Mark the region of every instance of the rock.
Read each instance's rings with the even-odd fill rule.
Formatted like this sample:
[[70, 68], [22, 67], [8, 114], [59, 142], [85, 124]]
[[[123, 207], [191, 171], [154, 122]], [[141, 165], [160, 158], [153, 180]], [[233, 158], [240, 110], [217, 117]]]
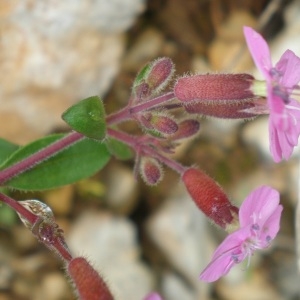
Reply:
[[[10, 288], [12, 279], [13, 279], [14, 274], [12, 269], [11, 268], [8, 263], [1, 261], [0, 268], [0, 288], [2, 291]], [[0, 299], [2, 299], [1, 297], [0, 295]]]
[[85, 255], [92, 264], [107, 281], [111, 289], [117, 300], [127, 299], [136, 300], [140, 300], [148, 293], [153, 290], [154, 282], [153, 276], [147, 267], [140, 261], [140, 250], [137, 245], [135, 228], [130, 221], [122, 217], [118, 217], [106, 212], [85, 212], [75, 223], [71, 229], [67, 238], [67, 242], [72, 252], [76, 256]]
[[300, 28], [300, 22], [298, 16], [300, 12], [300, 5], [299, 1], [292, 1], [285, 11], [284, 14], [285, 25], [282, 31], [280, 31], [276, 37], [270, 42], [271, 52], [274, 63], [279, 60], [280, 56], [288, 49], [292, 50], [295, 54], [299, 56], [300, 52], [300, 46], [298, 42], [298, 35]]
[[221, 281], [216, 285], [216, 289], [218, 294], [222, 299], [229, 300], [241, 300], [239, 299], [248, 300], [267, 300], [272, 299], [277, 300], [282, 299], [275, 290], [266, 279], [266, 278], [262, 272], [254, 272], [253, 276], [248, 276], [249, 278], [238, 283], [230, 285], [229, 282]]
[[[1, 136], [17, 143], [25, 143], [32, 139], [39, 137], [64, 124], [60, 118], [61, 113], [72, 104], [81, 99], [93, 95], [103, 95], [108, 89], [119, 68], [119, 61], [124, 50], [124, 41], [122, 34], [134, 21], [135, 17], [143, 10], [144, 0], [109, 1], [99, 0], [90, 2], [74, 0], [68, 0], [61, 3], [51, 0], [45, 2], [26, 0], [21, 2], [15, 1], [0, 5], [1, 24], [0, 29], [2, 37], [0, 56], [0, 78], [1, 82], [0, 95], [0, 118], [7, 121], [1, 129]], [[6, 117], [13, 115], [12, 119]]]
[[251, 60], [249, 54], [245, 49], [245, 42], [242, 27], [246, 25], [254, 27], [256, 23], [255, 19], [246, 11], [240, 11], [238, 10], [233, 12], [229, 15], [227, 19], [222, 25], [216, 37], [211, 44], [208, 49], [208, 55], [209, 61], [211, 65], [211, 70], [216, 71], [245, 72], [251, 65]]
[[44, 197], [45, 202], [52, 210], [55, 216], [56, 215], [65, 215], [69, 214], [72, 208], [73, 197], [74, 193], [74, 188], [72, 185], [68, 185], [57, 189], [45, 192]]
[[117, 164], [119, 165], [113, 165], [108, 171], [104, 179], [106, 183], [107, 191], [105, 196], [106, 200], [108, 206], [113, 209], [116, 213], [129, 214], [133, 210], [138, 200], [138, 185], [136, 180], [133, 174], [133, 170], [127, 167]]
[[[150, 237], [177, 273], [181, 275], [190, 286], [190, 295], [194, 295], [194, 299], [201, 299], [206, 297], [207, 293], [207, 285], [199, 282], [198, 277], [201, 271], [209, 261], [210, 257], [210, 252], [213, 248], [212, 243], [207, 230], [205, 217], [196, 207], [185, 191], [183, 191], [183, 186], [181, 185], [173, 190], [172, 194], [155, 214], [151, 217], [147, 223], [147, 231]], [[175, 275], [171, 275], [170, 283], [166, 277], [166, 285], [173, 284]], [[177, 288], [181, 290], [186, 283], [182, 282], [182, 287]], [[167, 291], [162, 290], [164, 295]]]
[[12, 232], [15, 244], [15, 245], [20, 253], [25, 252], [31, 250], [35, 248], [37, 244], [37, 240], [36, 239], [30, 230], [28, 230], [23, 224], [20, 226], [15, 226], [12, 228]]
[[[192, 300], [197, 299], [195, 292], [191, 290], [189, 286], [186, 286], [179, 276], [178, 277], [175, 273], [171, 273], [170, 272], [162, 274], [161, 285], [161, 290], [163, 290], [163, 294], [164, 300]], [[201, 300], [203, 300], [206, 298], [201, 298]]]
[[47, 274], [43, 277], [41, 282], [37, 287], [35, 291], [34, 295], [32, 299], [35, 300], [49, 300], [66, 299], [70, 299], [74, 298], [74, 294], [72, 294], [70, 285], [68, 283], [67, 277], [62, 274], [58, 272], [53, 272]]
[[153, 28], [149, 28], [142, 32], [142, 33], [136, 40], [127, 53], [123, 60], [123, 68], [127, 71], [132, 71], [136, 72], [140, 70], [143, 66], [145, 64], [152, 60], [157, 58], [161, 51], [164, 44], [164, 37], [161, 32]]

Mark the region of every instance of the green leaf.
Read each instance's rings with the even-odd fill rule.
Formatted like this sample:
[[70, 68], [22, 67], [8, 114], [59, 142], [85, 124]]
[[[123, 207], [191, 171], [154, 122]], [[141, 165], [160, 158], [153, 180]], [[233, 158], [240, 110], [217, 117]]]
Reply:
[[5, 140], [1, 138], [0, 139], [0, 164], [4, 162], [9, 156], [19, 148], [19, 146]]
[[[68, 148], [54, 156], [28, 170], [16, 177], [11, 179], [5, 185], [8, 187], [23, 190], [31, 191], [49, 189], [66, 185], [91, 176], [104, 167], [111, 157], [105, 145], [98, 141], [88, 138], [84, 138]], [[16, 151], [1, 167], [1, 169], [10, 166], [63, 137], [63, 134], [54, 135], [48, 136], [29, 144]]]
[[70, 127], [76, 131], [85, 135], [85, 136], [99, 140], [104, 140], [106, 133], [105, 112], [103, 104], [101, 100], [98, 96], [94, 96], [83, 100], [77, 103], [69, 108], [63, 113], [62, 118]]
[[149, 72], [151, 68], [151, 64], [149, 63], [147, 64], [140, 70], [135, 79], [133, 85], [133, 87], [136, 87], [142, 83], [148, 75]]
[[112, 138], [108, 138], [106, 141], [106, 145], [110, 153], [120, 160], [125, 160], [129, 159], [133, 157], [133, 153], [131, 148], [129, 146], [122, 142]]

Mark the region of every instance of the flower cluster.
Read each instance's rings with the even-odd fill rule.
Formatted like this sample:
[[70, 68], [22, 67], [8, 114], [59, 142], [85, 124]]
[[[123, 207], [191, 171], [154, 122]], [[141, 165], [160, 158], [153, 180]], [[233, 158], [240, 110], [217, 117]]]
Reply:
[[[244, 32], [247, 44], [255, 64], [264, 76], [265, 81], [259, 81], [247, 74], [231, 74], [198, 75], [186, 76], [178, 79], [174, 88], [174, 92], [179, 101], [183, 103], [185, 110], [189, 113], [207, 115], [222, 118], [240, 118], [244, 119], [262, 114], [269, 114], [270, 150], [275, 162], [290, 158], [294, 147], [298, 144], [298, 140], [300, 133], [300, 105], [293, 97], [293, 92], [299, 88], [298, 83], [300, 79], [300, 59], [292, 51], [288, 50], [283, 54], [278, 62], [273, 66], [271, 61], [269, 48], [262, 36], [249, 27], [245, 27]], [[279, 203], [279, 193], [270, 187], [262, 186], [253, 191], [244, 201], [239, 209], [232, 204], [216, 182], [198, 169], [189, 168], [182, 173], [182, 180], [192, 198], [205, 215], [216, 224], [230, 233], [215, 251], [211, 261], [201, 274], [200, 279], [207, 282], [212, 282], [227, 274], [233, 266], [247, 259], [249, 263], [251, 257], [256, 250], [267, 248], [279, 232], [281, 214], [283, 207]]]
[[[227, 274], [232, 267], [251, 257], [256, 250], [267, 248], [278, 233], [280, 226], [280, 220], [283, 207], [279, 203], [279, 192], [268, 186], [262, 186], [251, 192], [239, 208], [233, 204], [219, 184], [203, 171], [194, 167], [187, 167], [169, 156], [183, 139], [190, 138], [200, 131], [200, 122], [195, 118], [182, 118], [178, 112], [181, 108], [185, 114], [202, 115], [225, 119], [241, 119], [248, 120], [262, 114], [269, 114], [270, 150], [275, 163], [290, 158], [300, 136], [300, 105], [294, 98], [300, 79], [300, 58], [288, 49], [276, 64], [272, 64], [268, 45], [261, 35], [249, 27], [244, 27], [244, 33], [249, 50], [256, 65], [264, 77], [264, 81], [257, 80], [250, 74], [199, 74], [179, 77], [170, 91], [165, 91], [175, 71], [173, 62], [168, 58], [160, 58], [146, 65], [138, 74], [133, 84], [131, 95], [127, 106], [115, 113], [106, 116], [103, 103], [96, 97], [89, 97], [71, 107], [63, 114], [63, 118], [73, 130], [69, 135], [42, 140], [25, 147], [10, 152], [13, 147], [9, 144], [8, 154], [12, 155], [2, 165], [0, 172], [0, 186], [30, 190], [51, 188], [70, 183], [93, 174], [104, 166], [112, 156], [122, 159], [128, 159], [133, 149], [135, 156], [134, 173], [140, 175], [146, 184], [153, 186], [162, 181], [165, 165], [177, 172], [196, 206], [216, 225], [228, 232], [228, 235], [214, 253], [211, 261], [201, 274], [200, 279], [207, 282], [212, 282]], [[73, 258], [64, 239], [62, 231], [55, 222], [54, 216], [50, 208], [38, 200], [17, 201], [0, 192], [0, 200], [14, 209], [19, 215], [25, 225], [37, 239], [62, 258], [66, 266], [67, 272], [74, 283], [81, 299], [114, 299], [107, 284], [86, 259], [82, 257]], [[140, 129], [135, 136], [125, 132], [117, 125], [128, 120], [136, 123]], [[77, 174], [79, 168], [73, 159], [80, 157], [87, 170], [85, 175]], [[153, 292], [145, 296], [145, 300], [161, 300], [159, 293]], [[71, 145], [75, 151], [69, 151], [70, 160], [64, 151], [68, 151]], [[43, 170], [53, 176], [40, 176]], [[32, 172], [37, 165], [42, 171]], [[55, 176], [60, 171], [59, 181]]]

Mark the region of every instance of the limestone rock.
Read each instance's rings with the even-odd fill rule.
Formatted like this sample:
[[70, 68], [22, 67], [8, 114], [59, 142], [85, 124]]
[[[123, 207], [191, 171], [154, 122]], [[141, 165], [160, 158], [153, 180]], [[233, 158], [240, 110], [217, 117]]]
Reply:
[[101, 212], [85, 212], [75, 223], [70, 231], [67, 242], [74, 256], [86, 256], [93, 265], [104, 277], [107, 281], [114, 295], [116, 300], [128, 299], [135, 300], [140, 300], [153, 289], [154, 281], [153, 277], [149, 269], [140, 261], [139, 252], [139, 248], [137, 244], [135, 228], [130, 221], [122, 217], [113, 216], [109, 213]]
[[[119, 68], [119, 61], [124, 49], [124, 42], [122, 34], [133, 22], [136, 15], [143, 10], [144, 0], [109, 1], [101, 0], [94, 1], [70, 0], [60, 2], [55, 0], [39, 1], [24, 0], [20, 1], [5, 1], [0, 4], [1, 23], [0, 28], [1, 39], [0, 52], [0, 111], [1, 125], [0, 136], [19, 143], [24, 143], [32, 139], [50, 132], [53, 128], [64, 125], [60, 118], [61, 113], [73, 103], [83, 98], [93, 95], [103, 95], [108, 89]], [[11, 119], [6, 115], [15, 116]]]

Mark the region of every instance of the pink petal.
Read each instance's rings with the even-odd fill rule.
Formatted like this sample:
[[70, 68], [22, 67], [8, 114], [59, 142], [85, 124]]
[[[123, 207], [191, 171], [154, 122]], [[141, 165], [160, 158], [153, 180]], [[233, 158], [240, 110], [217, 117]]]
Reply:
[[157, 293], [155, 292], [153, 292], [149, 294], [143, 299], [146, 300], [162, 300], [161, 296]]
[[[300, 112], [295, 105], [295, 109], [290, 108], [293, 104], [295, 100], [292, 100], [290, 104], [286, 107], [284, 113], [279, 118], [277, 114], [271, 114], [269, 121], [270, 143], [270, 150], [272, 155], [275, 162], [279, 162], [283, 159], [288, 160], [293, 152], [293, 148], [298, 144], [298, 140], [300, 133]], [[298, 106], [298, 102], [294, 104]]]
[[248, 225], [257, 223], [260, 224], [264, 224], [269, 217], [274, 213], [279, 204], [279, 193], [275, 190], [267, 186], [261, 186], [249, 194], [244, 201], [241, 206], [239, 212], [239, 216], [240, 224], [241, 228], [242, 228]]
[[269, 124], [269, 135], [270, 151], [272, 155], [274, 162], [278, 163], [279, 162], [282, 160], [282, 156], [283, 156], [282, 152], [282, 148], [279, 141], [278, 133], [276, 127], [270, 117]]
[[247, 44], [249, 50], [257, 68], [262, 72], [266, 79], [270, 79], [270, 75], [269, 72], [272, 67], [272, 65], [269, 48], [266, 42], [262, 36], [250, 27], [244, 27], [244, 34]]
[[292, 144], [295, 146], [298, 144], [298, 140], [300, 133], [300, 103], [294, 100], [290, 100], [289, 104], [287, 105], [286, 106], [286, 111], [287, 117], [289, 120], [289, 126], [288, 130], [289, 134], [289, 138]]
[[[276, 236], [280, 228], [280, 224], [281, 214], [283, 209], [282, 205], [279, 205], [269, 218], [266, 221], [262, 228], [261, 235], [260, 237], [262, 241], [267, 241], [273, 240]], [[270, 245], [268, 244], [270, 243], [266, 243], [266, 246]]]
[[280, 82], [284, 87], [291, 88], [295, 85], [297, 85], [300, 80], [300, 58], [294, 54], [291, 50], [286, 50], [283, 54], [278, 62], [275, 67], [277, 70], [281, 72], [283, 76]]
[[283, 99], [279, 96], [273, 93], [271, 84], [269, 82], [268, 84], [268, 92], [267, 90], [268, 96], [268, 104], [270, 112], [270, 116], [271, 114], [276, 122], [276, 123], [280, 123], [282, 119], [282, 115], [284, 114], [285, 104], [282, 100]]
[[245, 227], [247, 228], [242, 228], [238, 230], [227, 236], [223, 242], [219, 246], [215, 251], [212, 259], [208, 266], [204, 269], [200, 275], [200, 279], [207, 282], [212, 282], [218, 280], [222, 276], [226, 275], [230, 270], [236, 263], [233, 259], [233, 253], [238, 255], [239, 261], [240, 262], [246, 258], [247, 254], [242, 247], [243, 243], [247, 238], [251, 236], [249, 227]]

